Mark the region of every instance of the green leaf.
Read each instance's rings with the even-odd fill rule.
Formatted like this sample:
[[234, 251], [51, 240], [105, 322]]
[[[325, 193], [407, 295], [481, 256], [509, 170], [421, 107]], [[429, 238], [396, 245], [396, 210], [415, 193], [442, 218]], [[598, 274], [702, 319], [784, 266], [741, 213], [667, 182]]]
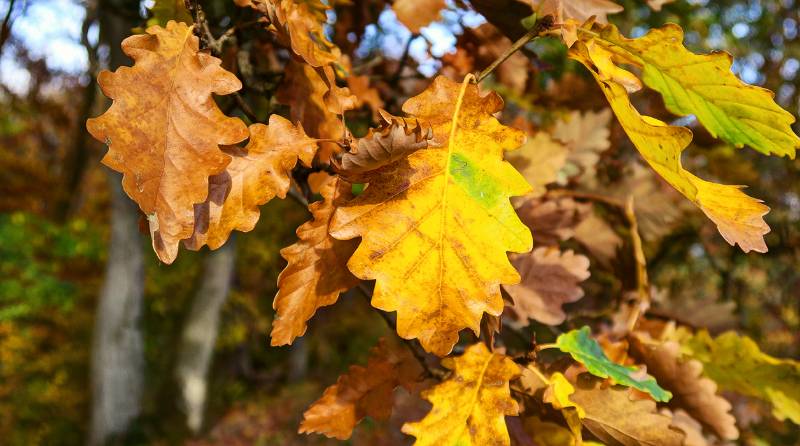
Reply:
[[704, 330], [680, 340], [683, 353], [703, 363], [704, 374], [716, 382], [721, 390], [731, 391], [765, 400], [773, 406], [773, 414], [780, 420], [788, 419], [800, 425], [800, 362], [772, 357], [762, 352], [754, 341], [747, 337], [742, 337], [733, 332], [727, 332], [714, 339]]
[[630, 387], [649, 393], [657, 402], [668, 402], [672, 397], [672, 393], [660, 387], [652, 376], [644, 374], [644, 378], [639, 378], [640, 370], [635, 367], [627, 366], [612, 362], [604, 353], [600, 346], [591, 336], [589, 328], [585, 326], [580, 329], [561, 334], [557, 339], [556, 346], [562, 351], [571, 355], [573, 359], [585, 365], [591, 374], [603, 378], [610, 378], [616, 383]]
[[728, 53], [720, 52], [700, 55], [692, 53], [683, 46], [684, 31], [676, 24], [668, 24], [662, 27], [654, 29], [638, 39], [629, 39], [621, 35], [614, 25], [605, 26], [589, 40], [615, 54], [615, 61], [634, 65], [643, 69], [642, 79], [647, 86], [661, 93], [665, 104], [672, 113], [683, 116], [695, 115], [701, 124], [714, 136], [739, 147], [746, 145], [764, 154], [786, 155], [793, 159], [800, 140], [790, 127], [796, 118], [775, 103], [773, 93], [767, 89], [746, 84], [737, 78], [731, 71], [732, 58]]

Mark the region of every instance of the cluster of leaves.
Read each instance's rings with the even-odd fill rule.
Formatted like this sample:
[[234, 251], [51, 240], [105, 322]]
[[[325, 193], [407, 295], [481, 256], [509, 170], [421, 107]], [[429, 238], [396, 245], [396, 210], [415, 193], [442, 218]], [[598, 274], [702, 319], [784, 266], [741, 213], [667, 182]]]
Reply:
[[[766, 155], [793, 156], [800, 140], [790, 128], [795, 118], [775, 104], [769, 91], [742, 83], [732, 72], [728, 54], [697, 55], [684, 48], [681, 28], [668, 24], [633, 40], [623, 36], [605, 17], [621, 9], [611, 1], [536, 1], [534, 15], [520, 22], [472, 3], [492, 24], [512, 20], [505, 33], [519, 40], [469, 52], [466, 42], [446, 68], [465, 75], [458, 82], [440, 74], [402, 105], [403, 118], [379, 109], [383, 100], [367, 79], [352, 75], [340, 48], [325, 36], [326, 4], [311, 0], [245, 0], [237, 2], [273, 35], [263, 52], [268, 60], [286, 57], [277, 101], [288, 106], [288, 119], [275, 112], [263, 124], [225, 115], [211, 95], [236, 95], [242, 82], [200, 44], [218, 53], [222, 44], [210, 35], [198, 4], [184, 19], [197, 25], [172, 20], [127, 39], [122, 47], [135, 64], [99, 75], [98, 82], [113, 104], [104, 114], [87, 122], [90, 134], [110, 147], [102, 162], [123, 174], [123, 188], [145, 214], [155, 252], [165, 264], [177, 259], [180, 244], [192, 250], [221, 247], [234, 231], [251, 231], [260, 217], [259, 205], [289, 195], [308, 205], [313, 218], [297, 229], [298, 242], [280, 251], [288, 264], [279, 277], [271, 339], [274, 346], [294, 343], [318, 309], [335, 303], [343, 292], [354, 287], [369, 296], [406, 345], [383, 340], [372, 350], [366, 366], [353, 366], [307, 410], [299, 430], [347, 440], [362, 418], [385, 419], [392, 415], [397, 394], [419, 395], [433, 405], [420, 419], [403, 423], [402, 431], [416, 438], [415, 444], [582, 444], [588, 435], [606, 444], [710, 444], [739, 438], [731, 403], [718, 392], [729, 391], [766, 402], [777, 419], [800, 423], [800, 363], [767, 356], [750, 340], [730, 332], [714, 338], [707, 331], [647, 317], [654, 295], [649, 284], [642, 236], [657, 237], [660, 222], [688, 211], [646, 202], [668, 194], [659, 179], [639, 167], [633, 177], [638, 187], [608, 186], [595, 180], [599, 154], [610, 147], [608, 126], [612, 113], [628, 138], [654, 172], [714, 222], [723, 238], [744, 251], [766, 252], [766, 206], [735, 187], [700, 179], [681, 165], [681, 154], [692, 141], [693, 131], [640, 113], [630, 96], [645, 86], [662, 97], [666, 115], [693, 116], [709, 134], [735, 147], [747, 146]], [[525, 57], [513, 51], [544, 34], [559, 37], [570, 58], [585, 66], [610, 105], [610, 111], [565, 113], [561, 119], [534, 125], [523, 117], [509, 124], [498, 92], [482, 92], [478, 85], [504, 60], [493, 76], [514, 96], [525, 90], [528, 74]], [[581, 300], [592, 264], [609, 265], [620, 250], [632, 261], [618, 288], [625, 299], [598, 318], [577, 314], [569, 324], [593, 318], [595, 337], [587, 327], [562, 332], [557, 327], [569, 318], [563, 305]], [[398, 1], [393, 4], [398, 19], [414, 32], [437, 17], [444, 1]], [[357, 139], [344, 129], [343, 114], [366, 105], [379, 125]], [[528, 338], [530, 324], [549, 326], [560, 335], [550, 344]], [[500, 31], [479, 28], [464, 35], [477, 41]], [[473, 73], [483, 57], [492, 66], [477, 77]], [[624, 231], [615, 231], [608, 220], [624, 221]]]

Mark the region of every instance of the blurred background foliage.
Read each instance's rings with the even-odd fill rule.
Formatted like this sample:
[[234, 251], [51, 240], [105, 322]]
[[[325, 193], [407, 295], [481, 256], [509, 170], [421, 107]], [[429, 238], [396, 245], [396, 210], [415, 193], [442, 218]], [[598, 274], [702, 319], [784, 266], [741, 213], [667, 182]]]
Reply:
[[[84, 120], [105, 107], [92, 79], [110, 53], [99, 38], [97, 18], [105, 14], [126, 14], [141, 26], [164, 20], [147, 10], [153, 3], [123, 3], [62, 0], [4, 1], [0, 11], [9, 11], [2, 30], [0, 68], [0, 443], [11, 445], [69, 445], [85, 443], [90, 409], [89, 363], [96, 304], [105, 268], [111, 209], [106, 173], [99, 163], [104, 148], [85, 137]], [[206, 428], [196, 437], [186, 429], [173, 374], [181, 328], [201, 276], [206, 252], [183, 252], [172, 266], [160, 265], [142, 238], [145, 255], [145, 295], [141, 327], [145, 343], [145, 386], [142, 414], [119, 444], [265, 445], [336, 444], [319, 437], [294, 434], [305, 406], [351, 364], [364, 363], [369, 348], [390, 332], [360, 294], [349, 292], [337, 305], [318, 311], [305, 337], [290, 348], [270, 348], [268, 338], [277, 276], [285, 264], [277, 252], [295, 241], [294, 229], [309, 217], [295, 201], [275, 201], [265, 206], [255, 231], [237, 236], [233, 287], [223, 308], [209, 385]], [[652, 313], [690, 325], [741, 329], [774, 356], [800, 358], [800, 161], [775, 158], [722, 145], [689, 120], [696, 137], [683, 162], [701, 177], [750, 186], [749, 193], [770, 204], [768, 255], [746, 254], [727, 245], [703, 214], [685, 206], [641, 167], [638, 156], [619, 128], [611, 123], [611, 148], [602, 153], [591, 182], [566, 178], [563, 186], [613, 195], [621, 190], [636, 197], [656, 304]], [[476, 55], [487, 41], [474, 38], [469, 29], [485, 22], [465, 1], [450, 1], [441, 21], [413, 35], [398, 22], [384, 1], [331, 0], [328, 33], [350, 59], [354, 73], [369, 76], [387, 110], [397, 114], [404, 99], [419, 92], [436, 72], [457, 78], [489, 64]], [[797, 116], [800, 93], [800, 10], [793, 0], [710, 1], [678, 0], [655, 12], [643, 2], [626, 0], [624, 12], [610, 17], [626, 35], [636, 36], [667, 22], [679, 23], [686, 32], [686, 45], [698, 53], [724, 49], [735, 57], [734, 69], [744, 81], [774, 90], [779, 103]], [[521, 115], [533, 128], [547, 125], [569, 111], [602, 108], [603, 97], [575, 64], [564, 62], [565, 47], [549, 37], [527, 47], [539, 57], [525, 67], [522, 80], [496, 77], [489, 83], [507, 99], [506, 121]], [[258, 118], [287, 110], [274, 99], [287, 55], [273, 48], [270, 33], [250, 29], [238, 36], [247, 53], [223, 52], [224, 64], [251, 82], [243, 94]], [[578, 326], [580, 315], [608, 311], [630, 286], [624, 282], [634, 267], [623, 246], [614, 245], [609, 259], [592, 263], [592, 277], [585, 286], [587, 297], [571, 307], [577, 316], [565, 325]], [[763, 417], [752, 402], [744, 401], [735, 408], [738, 419], [755, 427], [740, 439], [742, 444], [798, 444], [798, 430]], [[202, 1], [215, 35], [252, 14], [228, 0]], [[388, 436], [373, 423], [359, 428], [351, 444], [396, 444], [402, 439]], [[358, 135], [375, 123], [369, 106], [348, 114], [347, 124]], [[637, 98], [643, 112], [672, 121], [656, 96], [643, 93]], [[595, 207], [620, 234], [626, 230], [612, 210]], [[552, 337], [550, 330], [534, 323], [528, 330]]]

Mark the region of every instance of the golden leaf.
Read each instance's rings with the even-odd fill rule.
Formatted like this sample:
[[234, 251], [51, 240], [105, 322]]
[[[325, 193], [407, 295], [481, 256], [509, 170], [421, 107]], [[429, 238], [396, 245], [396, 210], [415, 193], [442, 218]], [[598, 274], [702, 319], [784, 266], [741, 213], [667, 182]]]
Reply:
[[297, 1], [293, 0], [252, 0], [252, 5], [268, 16], [281, 43], [289, 47], [308, 64], [313, 67], [320, 67], [338, 63], [341, 57], [341, 50], [328, 40], [324, 31], [324, 25], [327, 19], [326, 12], [330, 7], [318, 0]]
[[731, 245], [738, 244], [746, 252], [753, 250], [766, 253], [767, 248], [762, 236], [770, 231], [762, 217], [770, 210], [767, 206], [743, 193], [740, 186], [723, 185], [703, 180], [685, 170], [681, 165], [680, 154], [688, 145], [692, 137], [691, 131], [683, 127], [670, 126], [649, 116], [642, 116], [632, 105], [625, 89], [616, 82], [604, 79], [597, 70], [592, 54], [585, 45], [578, 43], [570, 51], [571, 56], [585, 65], [592, 72], [607, 98], [621, 125], [644, 158], [663, 178], [702, 210], [717, 226], [722, 235]]
[[321, 398], [312, 404], [304, 414], [304, 418], [299, 429], [299, 433], [319, 433], [329, 437], [345, 440], [351, 437], [354, 427], [366, 416], [380, 420], [388, 418], [392, 411], [392, 393], [397, 386], [409, 386], [419, 379], [423, 372], [420, 365], [407, 349], [402, 349], [388, 344], [384, 338], [372, 350], [366, 367], [352, 365], [348, 373], [339, 377], [336, 384], [327, 388]]
[[453, 376], [435, 387], [423, 393], [423, 397], [433, 404], [431, 411], [421, 421], [404, 424], [402, 432], [416, 437], [415, 446], [442, 446], [446, 445], [473, 446], [510, 445], [510, 440], [505, 421], [505, 416], [517, 415], [519, 409], [516, 401], [511, 398], [508, 382], [520, 374], [520, 368], [508, 356], [490, 352], [483, 343], [479, 343], [468, 347], [462, 356], [455, 358], [444, 358], [442, 365], [453, 371]]
[[340, 293], [358, 284], [358, 280], [346, 269], [346, 263], [356, 246], [355, 241], [340, 241], [330, 237], [329, 232], [331, 218], [338, 205], [351, 197], [350, 184], [336, 177], [329, 177], [319, 190], [324, 200], [310, 204], [309, 209], [313, 216], [312, 220], [301, 225], [297, 230], [298, 242], [281, 250], [281, 256], [289, 262], [278, 278], [279, 290], [273, 303], [276, 313], [271, 332], [271, 346], [291, 344], [295, 338], [303, 335], [306, 330], [306, 323], [320, 307], [335, 303]]
[[363, 238], [347, 265], [362, 280], [377, 280], [372, 305], [385, 311], [397, 311], [397, 332], [404, 339], [418, 338], [426, 350], [443, 356], [450, 352], [462, 328], [469, 328], [478, 333], [483, 312], [498, 316], [504, 310], [499, 285], [518, 283], [519, 276], [507, 259], [506, 251], [526, 252], [532, 245], [530, 232], [518, 219], [508, 197], [527, 193], [530, 187], [516, 170], [501, 158], [503, 150], [517, 147], [523, 138], [520, 132], [502, 125], [491, 115], [502, 107], [502, 100], [496, 94], [480, 95], [477, 86], [466, 82], [462, 86], [438, 76], [428, 89], [405, 103], [403, 110], [432, 125], [434, 138], [429, 147], [374, 172], [364, 181], [370, 183], [362, 194], [335, 212], [331, 235], [341, 239]]
[[276, 196], [284, 199], [289, 188], [291, 172], [299, 158], [306, 166], [310, 166], [317, 148], [316, 141], [306, 136], [302, 128], [277, 115], [270, 115], [269, 126], [258, 123], [250, 126], [250, 140], [245, 148], [231, 148], [226, 151], [233, 159], [224, 172], [210, 178], [208, 199], [194, 208], [196, 222], [193, 235], [183, 243], [190, 249], [197, 250], [206, 244], [212, 249], [216, 249], [224, 244], [233, 230], [245, 232], [252, 230], [259, 219], [260, 212], [258, 208]]
[[112, 73], [104, 70], [97, 78], [105, 95], [113, 99], [113, 105], [101, 116], [87, 121], [87, 128], [92, 136], [108, 145], [109, 149], [102, 162], [113, 169], [123, 173], [123, 188], [148, 217], [154, 249], [163, 263], [171, 263], [177, 256], [179, 241], [191, 237], [194, 227], [194, 205], [207, 200], [210, 176], [220, 174], [231, 160], [218, 146], [234, 144], [248, 138], [247, 128], [241, 120], [225, 116], [213, 101], [212, 94], [229, 94], [241, 89], [241, 83], [233, 74], [220, 67], [220, 60], [199, 51], [199, 41], [192, 33], [192, 28], [183, 23], [170, 21], [165, 28], [154, 26], [147, 29], [147, 34], [131, 36], [123, 41], [121, 49], [135, 61], [134, 67], [122, 67]]

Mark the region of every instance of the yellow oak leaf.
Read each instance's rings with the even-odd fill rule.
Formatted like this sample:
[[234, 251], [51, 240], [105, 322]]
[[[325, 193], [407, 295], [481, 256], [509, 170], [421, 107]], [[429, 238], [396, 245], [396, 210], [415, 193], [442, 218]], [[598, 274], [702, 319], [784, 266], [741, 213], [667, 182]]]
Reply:
[[209, 180], [209, 193], [206, 201], [195, 205], [195, 226], [193, 235], [183, 243], [187, 248], [197, 250], [206, 244], [212, 249], [216, 249], [224, 244], [233, 230], [246, 232], [253, 229], [260, 216], [259, 206], [264, 204], [276, 196], [284, 199], [289, 188], [291, 172], [299, 158], [306, 166], [310, 166], [317, 148], [316, 141], [305, 134], [301, 126], [293, 124], [282, 116], [271, 115], [268, 126], [258, 123], [250, 126], [250, 140], [244, 149], [236, 147], [227, 149], [227, 153], [232, 155], [232, 161], [221, 174], [214, 175]]
[[369, 184], [361, 195], [336, 210], [330, 234], [339, 239], [363, 238], [347, 265], [362, 280], [377, 280], [371, 305], [386, 311], [397, 311], [397, 333], [405, 339], [418, 338], [426, 350], [441, 356], [448, 354], [457, 340], [459, 331], [467, 327], [478, 333], [483, 312], [498, 316], [504, 308], [499, 285], [517, 283], [520, 277], [507, 258], [507, 251], [527, 252], [532, 246], [531, 232], [520, 221], [510, 203], [509, 196], [526, 194], [531, 188], [521, 175], [502, 158], [503, 151], [521, 145], [523, 134], [503, 125], [491, 115], [502, 108], [502, 100], [494, 92], [481, 97], [477, 86], [466, 81], [461, 85], [438, 76], [428, 89], [404, 103], [405, 112], [431, 125], [434, 135], [428, 149], [416, 151], [408, 157], [370, 173], [365, 180]]
[[103, 71], [98, 77], [98, 82], [106, 96], [113, 100], [111, 107], [100, 117], [88, 120], [87, 129], [92, 136], [108, 145], [109, 150], [101, 162], [123, 174], [122, 187], [147, 216], [155, 252], [164, 263], [172, 263], [177, 255], [179, 242], [191, 236], [194, 229], [194, 205], [207, 199], [209, 188], [209, 177], [221, 173], [232, 159], [220, 149], [220, 145], [231, 145], [248, 138], [248, 129], [240, 119], [225, 116], [215, 103], [211, 94], [230, 94], [242, 88], [236, 76], [220, 67], [220, 60], [199, 51], [199, 41], [192, 33], [192, 28], [181, 22], [170, 21], [165, 28], [154, 26], [148, 28], [146, 34], [131, 36], [123, 41], [121, 49], [135, 61], [133, 67], [121, 67], [114, 72]]
[[[775, 103], [772, 91], [743, 83], [731, 72], [732, 56], [723, 52], [701, 55], [688, 51], [683, 45], [683, 30], [676, 24], [668, 24], [651, 30], [643, 36], [635, 39], [629, 39], [621, 35], [615, 26], [595, 26], [595, 32], [584, 34], [587, 44], [596, 46], [625, 62], [641, 68], [644, 83], [661, 94], [667, 107], [671, 112], [681, 116], [694, 115], [698, 120], [712, 135], [738, 147], [745, 145], [765, 154], [786, 155], [793, 159], [800, 140], [791, 128], [795, 117]], [[598, 65], [601, 75], [605, 70]]]
[[351, 366], [347, 374], [340, 376], [336, 384], [327, 388], [321, 398], [313, 403], [305, 413], [299, 429], [299, 433], [319, 433], [329, 437], [344, 440], [349, 439], [355, 427], [365, 416], [380, 420], [388, 418], [392, 411], [392, 393], [397, 386], [409, 387], [422, 377], [423, 371], [419, 363], [407, 349], [397, 347], [388, 343], [385, 339], [381, 339], [376, 347], [372, 349], [366, 366]]
[[432, 410], [419, 422], [406, 423], [402, 428], [403, 432], [416, 437], [415, 446], [473, 446], [510, 445], [510, 439], [505, 420], [505, 416], [517, 415], [519, 408], [517, 402], [510, 396], [509, 381], [520, 375], [520, 368], [507, 356], [489, 351], [484, 344], [480, 343], [468, 347], [462, 356], [455, 358], [444, 358], [442, 365], [453, 371], [453, 376], [440, 384], [423, 393], [423, 397], [432, 403]]
[[649, 116], [642, 116], [633, 106], [627, 93], [622, 85], [599, 74], [595, 65], [591, 49], [579, 42], [570, 51], [570, 56], [585, 65], [595, 77], [625, 132], [650, 166], [678, 191], [695, 204], [715, 223], [722, 236], [732, 245], [739, 244], [743, 251], [767, 252], [767, 248], [762, 236], [770, 231], [762, 217], [770, 210], [761, 201], [748, 196], [741, 191], [742, 186], [723, 185], [703, 180], [684, 169], [681, 164], [680, 155], [692, 139], [692, 132], [684, 127], [670, 126]]
[[355, 241], [344, 241], [333, 239], [329, 234], [331, 218], [337, 206], [351, 197], [351, 185], [338, 177], [328, 177], [319, 190], [324, 200], [313, 203], [308, 207], [314, 218], [300, 226], [297, 230], [298, 242], [280, 251], [282, 257], [287, 260], [288, 264], [278, 277], [278, 291], [273, 304], [276, 314], [271, 333], [271, 345], [275, 346], [291, 344], [295, 338], [303, 335], [306, 330], [306, 323], [320, 307], [334, 304], [340, 293], [356, 285], [359, 281], [346, 269], [346, 263], [355, 248]]

